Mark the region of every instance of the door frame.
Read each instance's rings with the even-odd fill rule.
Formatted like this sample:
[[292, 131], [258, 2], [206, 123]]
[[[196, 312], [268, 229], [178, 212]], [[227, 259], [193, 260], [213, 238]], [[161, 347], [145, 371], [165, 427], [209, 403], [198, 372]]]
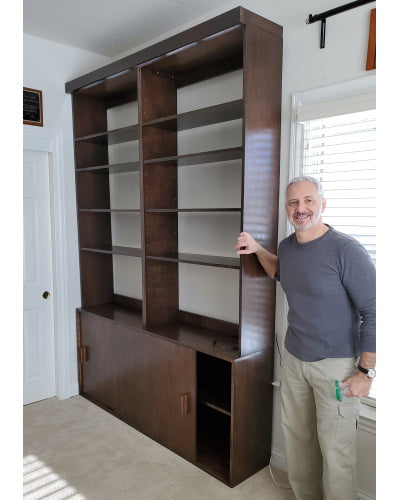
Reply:
[[49, 162], [50, 184], [50, 211], [51, 219], [52, 251], [54, 314], [55, 364], [56, 394], [59, 399], [66, 399], [78, 393], [77, 389], [71, 388], [70, 379], [70, 366], [71, 362], [69, 354], [71, 341], [69, 334], [68, 300], [69, 278], [67, 269], [66, 232], [66, 215], [68, 208], [65, 203], [66, 197], [65, 187], [66, 183], [63, 156], [63, 139], [61, 131], [48, 128], [38, 130], [34, 127], [29, 128], [24, 126], [23, 135], [23, 149], [50, 153], [51, 157]]

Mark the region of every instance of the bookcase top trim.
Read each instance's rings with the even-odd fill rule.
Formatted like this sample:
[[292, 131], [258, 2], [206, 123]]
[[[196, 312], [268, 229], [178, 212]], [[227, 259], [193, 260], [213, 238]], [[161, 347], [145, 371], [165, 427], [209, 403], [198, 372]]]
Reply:
[[65, 93], [71, 93], [81, 88], [108, 78], [130, 69], [201, 39], [233, 27], [239, 25], [246, 25], [251, 24], [270, 32], [278, 36], [282, 37], [282, 27], [277, 24], [247, 10], [239, 6], [220, 15], [159, 42], [123, 58], [70, 81], [65, 84]]

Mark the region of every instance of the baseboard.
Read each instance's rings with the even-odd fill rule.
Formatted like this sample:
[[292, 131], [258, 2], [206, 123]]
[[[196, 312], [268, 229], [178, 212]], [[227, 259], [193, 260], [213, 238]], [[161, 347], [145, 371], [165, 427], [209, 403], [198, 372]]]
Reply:
[[74, 384], [69, 384], [67, 388], [64, 389], [66, 390], [60, 390], [59, 394], [57, 395], [59, 400], [67, 399], [71, 397], [75, 396], [79, 394], [79, 388], [78, 383], [72, 383]]

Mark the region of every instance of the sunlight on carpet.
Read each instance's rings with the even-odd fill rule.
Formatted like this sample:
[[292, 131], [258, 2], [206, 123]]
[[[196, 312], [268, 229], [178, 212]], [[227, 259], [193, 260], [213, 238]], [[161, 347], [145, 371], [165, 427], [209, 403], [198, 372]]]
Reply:
[[27, 455], [23, 461], [23, 498], [26, 500], [37, 500], [42, 498], [53, 500], [60, 500], [68, 498], [70, 500], [86, 500], [85, 496], [79, 493], [49, 467], [34, 455]]

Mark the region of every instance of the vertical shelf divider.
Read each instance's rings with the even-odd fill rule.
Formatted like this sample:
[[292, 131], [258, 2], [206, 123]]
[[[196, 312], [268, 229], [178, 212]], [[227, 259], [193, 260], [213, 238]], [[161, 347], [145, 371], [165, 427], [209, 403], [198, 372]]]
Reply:
[[143, 238], [144, 242], [143, 255], [143, 318], [145, 327], [153, 327], [176, 320], [179, 307], [178, 278], [178, 262], [164, 262], [146, 259], [146, 255], [178, 254], [178, 213], [147, 213], [146, 209], [169, 208], [177, 209], [177, 163], [167, 166], [155, 164], [147, 165], [143, 162], [149, 159], [160, 157], [177, 155], [177, 128], [168, 129], [142, 125], [147, 121], [175, 114], [177, 110], [177, 95], [176, 82], [171, 75], [154, 72], [150, 66], [139, 68], [139, 112], [141, 172]]

